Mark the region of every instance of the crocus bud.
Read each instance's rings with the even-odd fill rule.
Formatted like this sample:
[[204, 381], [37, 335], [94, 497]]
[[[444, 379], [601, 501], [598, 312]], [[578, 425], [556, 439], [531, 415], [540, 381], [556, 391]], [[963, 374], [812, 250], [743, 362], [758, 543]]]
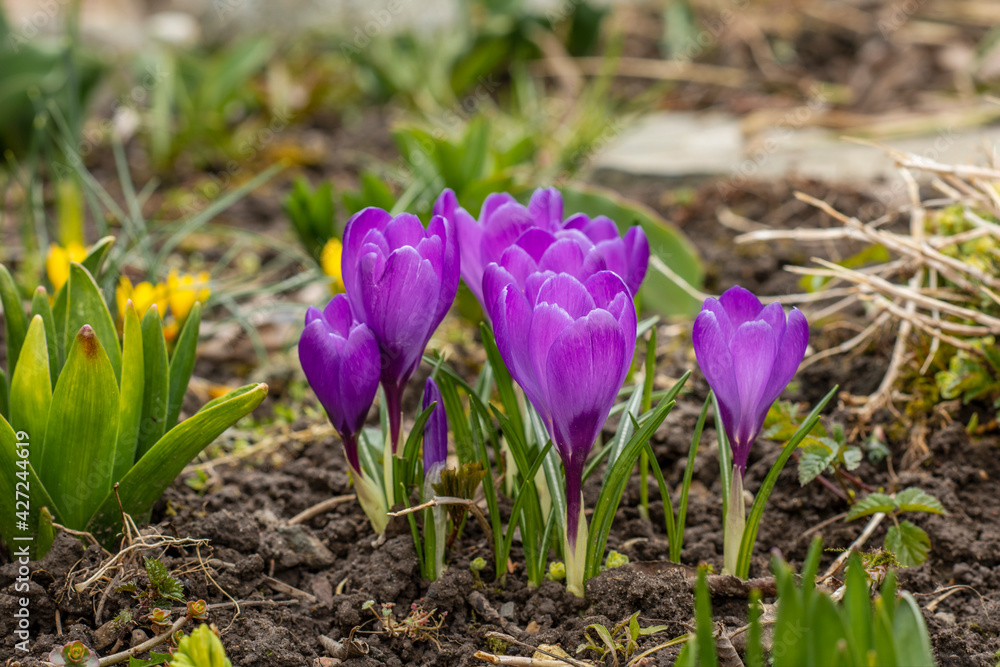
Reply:
[[787, 316], [779, 302], [764, 307], [757, 297], [742, 287], [733, 286], [718, 299], [708, 298], [694, 323], [692, 339], [697, 361], [718, 400], [722, 423], [730, 441], [734, 466], [744, 475], [750, 450], [763, 425], [768, 410], [791, 380], [803, 358], [808, 342], [808, 324], [801, 311], [793, 308]]
[[444, 467], [447, 456], [447, 445], [448, 423], [441, 393], [433, 378], [428, 377], [425, 384], [422, 406], [422, 410], [426, 410], [432, 403], [436, 403], [435, 408], [424, 425], [423, 452], [424, 474], [426, 479], [430, 479], [436, 482], [435, 477], [440, 478], [440, 470]]
[[347, 297], [343, 295], [336, 295], [322, 312], [311, 307], [306, 314], [306, 325], [299, 343], [299, 358], [307, 379], [326, 411], [331, 422], [342, 438], [349, 464], [356, 473], [361, 472], [356, 438], [363, 426], [377, 390], [380, 373], [380, 356], [377, 342], [369, 327], [354, 320]]
[[375, 337], [382, 356], [381, 379], [386, 398], [393, 447], [398, 447], [402, 391], [418, 364], [429, 340], [454, 300], [459, 278], [458, 244], [453, 224], [441, 216], [434, 216], [425, 229], [416, 216], [404, 213], [394, 217], [379, 208], [366, 208], [352, 217], [345, 228], [342, 262], [342, 280], [355, 318], [368, 325]]

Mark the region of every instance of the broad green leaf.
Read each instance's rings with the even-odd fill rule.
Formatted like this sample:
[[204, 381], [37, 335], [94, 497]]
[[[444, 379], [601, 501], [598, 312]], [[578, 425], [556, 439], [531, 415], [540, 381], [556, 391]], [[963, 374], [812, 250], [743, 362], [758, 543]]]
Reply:
[[944, 509], [940, 502], [935, 498], [921, 489], [914, 487], [910, 487], [898, 493], [895, 498], [895, 502], [901, 512], [920, 512], [938, 514], [945, 514]]
[[608, 654], [612, 655], [616, 655], [616, 643], [609, 630], [604, 625], [598, 624], [592, 624], [587, 626], [587, 629], [593, 629], [603, 643]]
[[121, 352], [116, 327], [99, 288], [93, 277], [79, 264], [71, 262], [69, 279], [67, 285], [66, 327], [64, 338], [68, 358], [68, 351], [82, 326], [87, 325], [91, 327], [105, 352], [117, 381], [121, 377]]
[[[216, 404], [202, 410], [170, 431], [149, 449], [119, 483], [118, 495], [126, 512], [133, 516], [145, 516], [151, 509], [153, 504], [193, 458], [234, 423], [254, 409], [267, 395], [267, 384], [258, 384], [233, 391]], [[87, 529], [106, 545], [110, 545], [119, 529], [121, 520], [116, 495], [109, 492], [92, 517]]]
[[142, 414], [136, 449], [136, 459], [141, 458], [164, 434], [168, 408], [169, 376], [169, 362], [159, 313], [157, 307], [153, 305], [142, 318], [141, 327], [143, 345], [144, 383]]
[[843, 452], [843, 456], [844, 468], [849, 471], [853, 471], [859, 467], [863, 458], [863, 454], [860, 448], [855, 446], [851, 446], [846, 448]]
[[95, 243], [90, 249], [87, 255], [80, 264], [92, 275], [96, 277], [100, 276], [106, 258], [116, 239], [112, 236], [106, 236]]
[[909, 592], [902, 592], [896, 611], [893, 626], [894, 630], [892, 635], [895, 640], [897, 658], [900, 665], [906, 665], [912, 667], [932, 667], [936, 664], [933, 655], [928, 632], [921, 609]]
[[855, 503], [850, 509], [846, 518], [847, 521], [877, 513], [891, 513], [895, 507], [895, 502], [891, 496], [881, 493], [871, 493], [863, 499]]
[[38, 512], [38, 516], [37, 529], [34, 547], [36, 552], [36, 559], [40, 559], [50, 550], [56, 534], [56, 529], [53, 524], [54, 520], [51, 512], [48, 507], [43, 505]]
[[[39, 445], [44, 442], [47, 423], [52, 395], [45, 327], [42, 317], [37, 315], [32, 318], [11, 383], [10, 408], [10, 424], [15, 431], [24, 431]], [[37, 469], [41, 461], [42, 447], [38, 446], [31, 449], [31, 462]]]
[[800, 457], [798, 468], [798, 473], [800, 485], [804, 486], [810, 482], [822, 473], [836, 457], [836, 453], [824, 444], [814, 444], [803, 447]]
[[[18, 442], [30, 448], [41, 443], [32, 441], [28, 434], [15, 432], [4, 418], [0, 415], [0, 492], [11, 504], [5, 506], [6, 511], [0, 512], [0, 542], [6, 543], [11, 552], [20, 541], [13, 538], [30, 536], [28, 530], [18, 525], [19, 520], [15, 513], [24, 509], [16, 503], [25, 499], [16, 493], [28, 494], [30, 499], [27, 526], [38, 526], [41, 519], [40, 514], [42, 508], [47, 507], [54, 516], [59, 517], [59, 512], [30, 463], [20, 464], [19, 461], [26, 460], [18, 455]], [[36, 538], [29, 546], [33, 557], [44, 555], [39, 547], [39, 542]]]
[[802, 625], [804, 614], [801, 591], [795, 585], [794, 576], [788, 564], [775, 555], [772, 559], [772, 569], [778, 594], [776, 619], [774, 629], [774, 637], [781, 642], [781, 650], [773, 653], [773, 667], [800, 667], [806, 663], [806, 649]]
[[864, 569], [862, 560], [858, 552], [852, 551], [849, 557], [845, 580], [845, 592], [842, 602], [842, 615], [848, 638], [848, 643], [855, 664], [863, 665], [869, 649], [873, 648], [872, 637], [872, 613], [867, 574]]
[[9, 417], [9, 404], [8, 381], [6, 372], [0, 367], [0, 416], [3, 416], [5, 419]]
[[[873, 638], [876, 656], [873, 664], [883, 667], [895, 667], [900, 663], [897, 663], [896, 644], [893, 636], [894, 630], [892, 615], [889, 610], [894, 611], [896, 604], [894, 591], [891, 597], [884, 595], [874, 600]], [[910, 667], [908, 664], [900, 667]]]
[[884, 544], [886, 549], [894, 554], [902, 567], [910, 567], [919, 565], [926, 561], [931, 545], [930, 540], [925, 531], [908, 521], [900, 521], [898, 528], [892, 525], [887, 531]]
[[22, 345], [27, 332], [28, 325], [17, 286], [11, 275], [5, 266], [0, 263], [0, 302], [3, 306], [4, 317], [6, 329], [6, 343], [8, 366], [7, 370], [9, 375], [12, 375], [16, 367]]
[[169, 369], [169, 387], [168, 406], [164, 431], [168, 431], [176, 425], [194, 368], [201, 320], [202, 307], [200, 303], [196, 302], [190, 311], [179, 337], [171, 359]]
[[[593, 217], [603, 215], [613, 220], [623, 235], [633, 224], [640, 224], [648, 239], [652, 258], [656, 258], [693, 287], [701, 288], [704, 272], [697, 250], [684, 234], [652, 210], [640, 204], [625, 200], [612, 192], [592, 187], [581, 189], [565, 187], [560, 189], [563, 196], [565, 216], [581, 212]], [[651, 261], [643, 285], [639, 293], [643, 306], [663, 315], [688, 317], [696, 315], [702, 303], [680, 287]]]
[[43, 484], [55, 494], [63, 525], [81, 531], [97, 507], [110, 491], [118, 426], [119, 395], [117, 382], [109, 360], [94, 330], [85, 325], [72, 343], [67, 356], [67, 361], [53, 393], [44, 443], [38, 468]]
[[135, 309], [130, 300], [126, 307], [123, 328], [123, 362], [119, 401], [119, 421], [112, 481], [120, 481], [136, 461], [136, 450], [143, 412], [143, 402], [145, 383], [145, 373], [141, 324]]
[[760, 591], [755, 589], [750, 592], [748, 613], [749, 627], [745, 655], [745, 667], [764, 667], [764, 660], [762, 646], [762, 632], [760, 619], [763, 613]]
[[58, 375], [59, 368], [57, 368], [58, 348], [55, 322], [48, 295], [44, 287], [38, 286], [33, 297], [31, 314], [42, 318], [45, 328], [45, 335], [48, 352], [48, 361], [50, 376], [50, 386], [54, 388]]
[[129, 656], [128, 667], [156, 667], [164, 664], [173, 657], [169, 654], [168, 654], [151, 651], [149, 659], [138, 659], [133, 656]]
[[[66, 359], [66, 331], [67, 319], [66, 315], [68, 306], [68, 285], [65, 285], [55, 293], [55, 300], [52, 306], [53, 318], [56, 331], [56, 335], [55, 339], [57, 352], [57, 356], [54, 362], [57, 370], [56, 377], [60, 373]], [[50, 365], [54, 361], [50, 359]]]

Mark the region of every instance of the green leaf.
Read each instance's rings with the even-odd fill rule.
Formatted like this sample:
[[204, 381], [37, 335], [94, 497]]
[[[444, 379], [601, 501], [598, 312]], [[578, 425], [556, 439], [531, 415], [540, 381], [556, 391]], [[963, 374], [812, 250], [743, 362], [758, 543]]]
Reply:
[[88, 324], [93, 330], [110, 363], [117, 382], [121, 375], [121, 352], [116, 327], [95, 279], [79, 264], [71, 262], [69, 278], [66, 287], [67, 293], [65, 346], [68, 351], [81, 327]]
[[845, 592], [842, 603], [842, 617], [848, 637], [848, 644], [855, 664], [863, 665], [869, 649], [873, 648], [872, 639], [872, 623], [871, 600], [868, 587], [868, 577], [859, 553], [853, 550], [849, 556], [845, 580]]
[[95, 243], [90, 249], [87, 255], [80, 264], [92, 275], [96, 277], [100, 276], [104, 262], [111, 248], [114, 244], [116, 239], [112, 236], [106, 236]]
[[193, 371], [196, 359], [196, 351], [199, 335], [202, 311], [202, 305], [197, 301], [191, 309], [179, 336], [169, 366], [169, 382], [168, 405], [165, 423], [165, 432], [170, 430], [176, 425]]
[[945, 514], [944, 509], [940, 502], [935, 498], [921, 489], [914, 487], [910, 487], [898, 493], [895, 498], [895, 502], [900, 512], [920, 512], [938, 514]]
[[836, 457], [836, 453], [824, 444], [814, 444], [803, 448], [800, 457], [798, 468], [798, 473], [800, 485], [804, 486], [823, 473]]
[[698, 570], [695, 597], [695, 632], [698, 648], [698, 667], [714, 667], [718, 665], [718, 659], [716, 653], [710, 594], [707, 583], [707, 569], [702, 565]]
[[[146, 452], [120, 482], [118, 493], [125, 511], [134, 516], [142, 516], [149, 512], [153, 504], [193, 458], [224, 431], [255, 408], [267, 395], [267, 384], [258, 384], [231, 392], [219, 402], [205, 408], [167, 433]], [[92, 517], [87, 529], [105, 544], [111, 544], [120, 524], [118, 503], [114, 494], [108, 494]]]
[[484, 322], [480, 322], [480, 329], [482, 340], [490, 365], [493, 370], [494, 380], [502, 405], [516, 432], [523, 435], [525, 431], [525, 426], [510, 374], [504, 363], [497, 347], [492, 330]]
[[[565, 187], [561, 189], [566, 214], [581, 212], [593, 217], [603, 215], [616, 222], [622, 235], [634, 224], [640, 225], [648, 238], [651, 255], [693, 287], [700, 288], [703, 282], [704, 270], [696, 249], [683, 233], [652, 210], [642, 205], [623, 199], [611, 191], [590, 187], [583, 189]], [[639, 294], [643, 306], [665, 316], [680, 316], [687, 317], [695, 315], [701, 307], [701, 302], [679, 286], [652, 261]]]
[[910, 567], [919, 565], [926, 561], [931, 545], [930, 540], [925, 531], [908, 521], [901, 521], [898, 527], [892, 526], [888, 529], [885, 539], [885, 548], [893, 553], [902, 567]]
[[848, 521], [878, 513], [889, 513], [893, 511], [895, 507], [895, 502], [892, 497], [886, 494], [877, 493], [871, 493], [863, 499], [855, 503], [850, 509], [846, 518], [847, 522]]
[[811, 598], [805, 620], [807, 628], [807, 634], [806, 643], [809, 660], [807, 664], [814, 665], [837, 665], [844, 663], [837, 661], [838, 651], [838, 645], [842, 643], [846, 644], [845, 633], [840, 615], [830, 596], [824, 593], [818, 593]]
[[855, 446], [844, 448], [843, 455], [844, 468], [849, 471], [853, 471], [859, 467], [863, 458], [863, 454], [860, 448]]
[[152, 585], [154, 586], [160, 597], [184, 603], [183, 587], [180, 581], [173, 576], [162, 562], [156, 558], [146, 557], [144, 561], [146, 571]]
[[34, 546], [35, 550], [35, 559], [41, 559], [48, 553], [54, 541], [56, 533], [53, 516], [49, 508], [43, 505], [39, 508], [38, 513], [37, 529]]
[[9, 404], [8, 381], [6, 372], [0, 367], [0, 416], [3, 416], [5, 419], [9, 417]]
[[[47, 423], [52, 396], [51, 379], [49, 370], [47, 340], [44, 323], [41, 316], [36, 315], [32, 318], [11, 383], [10, 408], [10, 423], [14, 430], [27, 432], [37, 444], [44, 442]], [[36, 447], [31, 450], [31, 461], [37, 468], [41, 460], [42, 448]]]
[[606, 479], [615, 462], [635, 430], [633, 419], [637, 420], [642, 413], [643, 391], [643, 385], [636, 385], [621, 416], [617, 429], [611, 441], [611, 449], [608, 456], [608, 463], [605, 469], [605, 479]]
[[69, 350], [66, 365], [61, 373], [53, 394], [42, 452], [37, 469], [46, 488], [54, 493], [63, 525], [76, 530], [83, 530], [93, 513], [111, 489], [118, 425], [119, 391], [112, 366], [94, 330], [85, 325], [75, 338]]
[[54, 388], [58, 375], [58, 369], [56, 363], [58, 352], [55, 323], [48, 296], [45, 288], [40, 286], [36, 290], [32, 302], [31, 316], [40, 316], [44, 322], [46, 343], [48, 352], [48, 361], [50, 376], [50, 386]]
[[795, 586], [794, 575], [787, 563], [775, 555], [772, 559], [772, 569], [778, 594], [777, 607], [777, 615], [774, 628], [774, 637], [782, 641], [782, 651], [774, 651], [773, 660], [774, 667], [800, 667], [805, 664], [806, 649], [802, 624], [804, 613], [801, 591]]
[[936, 664], [933, 655], [928, 632], [921, 609], [909, 592], [902, 592], [894, 619], [892, 636], [895, 642], [898, 664], [913, 667], [932, 667]]
[[171, 659], [171, 655], [166, 653], [159, 653], [151, 650], [149, 659], [138, 659], [133, 656], [129, 656], [129, 660], [128, 667], [156, 667], [164, 664]]
[[113, 482], [120, 481], [136, 461], [136, 449], [142, 421], [145, 383], [142, 333], [140, 321], [134, 307], [129, 301], [126, 308], [123, 329], [123, 363], [119, 401], [119, 427], [116, 442], [114, 467], [112, 478]]
[[157, 308], [153, 305], [145, 314], [141, 322], [141, 328], [143, 344], [144, 384], [142, 414], [136, 449], [136, 460], [140, 458], [164, 435], [168, 408], [169, 382], [169, 364], [161, 320]]
[[[4, 418], [0, 415], [0, 492], [4, 498], [10, 499], [7, 511], [0, 512], [0, 542], [5, 543], [12, 553], [15, 543], [14, 536], [25, 536], [27, 531], [17, 530], [15, 511], [9, 510], [12, 505], [15, 510], [21, 510], [15, 503], [25, 498], [17, 496], [17, 491], [24, 493], [26, 485], [30, 496], [28, 522], [28, 526], [38, 526], [41, 519], [40, 512], [46, 506], [56, 517], [60, 516], [58, 510], [32, 466], [28, 463], [25, 470], [18, 462], [24, 459], [18, 455], [18, 442], [24, 443], [29, 449], [39, 444], [23, 433], [16, 433]], [[40, 556], [40, 540], [36, 538], [29, 546], [33, 556]], [[22, 479], [25, 475], [17, 476], [23, 469], [26, 473], [27, 480]]]
[[586, 629], [593, 629], [597, 634], [604, 645], [603, 655], [609, 654], [614, 655], [616, 652], [616, 643], [609, 630], [604, 625], [598, 624], [589, 624]]
[[15, 282], [6, 267], [0, 263], [0, 302], [3, 306], [4, 317], [6, 329], [6, 344], [8, 364], [8, 375], [12, 376], [15, 370], [24, 339], [27, 333], [28, 326], [19, 291]]
[[760, 619], [763, 614], [760, 591], [755, 589], [750, 592], [748, 610], [749, 628], [747, 638], [745, 656], [745, 667], [764, 667], [764, 661], [762, 647], [762, 632]]

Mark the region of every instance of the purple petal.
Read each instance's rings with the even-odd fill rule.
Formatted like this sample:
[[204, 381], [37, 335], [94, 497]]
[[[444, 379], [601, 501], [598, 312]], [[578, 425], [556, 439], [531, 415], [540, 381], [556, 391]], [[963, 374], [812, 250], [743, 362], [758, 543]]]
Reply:
[[[528, 356], [531, 373], [530, 383], [537, 387], [532, 402], [542, 415], [548, 414], [549, 397], [546, 392], [546, 365], [552, 344], [561, 335], [564, 330], [573, 325], [574, 320], [564, 309], [557, 305], [543, 303], [536, 306], [533, 312], [528, 333]], [[527, 394], [527, 388], [522, 385]]]
[[627, 275], [623, 277], [632, 294], [636, 294], [641, 286], [648, 269], [650, 253], [649, 243], [645, 233], [638, 225], [630, 227], [623, 239], [626, 250], [627, 262]]
[[467, 213], [462, 208], [455, 215], [453, 221], [460, 253], [460, 268], [461, 276], [478, 300], [482, 303], [482, 283], [484, 268], [481, 249], [483, 233], [481, 225]]
[[565, 230], [583, 230], [590, 222], [590, 218], [586, 214], [580, 213], [576, 213], [569, 217], [562, 223], [561, 228]]
[[567, 273], [574, 276], [578, 274], [583, 265], [585, 257], [585, 249], [572, 239], [558, 239], [545, 252], [539, 262], [539, 270], [550, 271], [557, 273]]
[[736, 433], [731, 436], [740, 446], [749, 449], [757, 435], [757, 416], [764, 399], [764, 393], [770, 379], [777, 353], [777, 341], [771, 326], [762, 321], [746, 322], [737, 328], [730, 345], [734, 366], [733, 366], [740, 399], [740, 418]]
[[481, 248], [483, 265], [498, 261], [506, 249], [513, 244], [522, 233], [533, 225], [527, 209], [515, 202], [509, 202], [497, 209], [490, 217], [484, 228]]
[[[435, 313], [434, 329], [440, 324], [453, 302], [457, 291], [460, 273], [460, 257], [456, 230], [456, 226], [449, 220], [440, 216], [434, 216], [429, 222], [427, 230], [429, 238], [425, 243], [428, 250], [432, 248], [437, 249], [440, 242], [440, 263], [433, 265], [440, 280], [439, 300]], [[421, 254], [426, 260], [431, 258], [427, 255]], [[421, 243], [421, 248], [426, 247]]]
[[545, 252], [550, 246], [556, 242], [556, 236], [549, 232], [540, 228], [534, 227], [527, 230], [520, 235], [516, 241], [515, 245], [522, 248], [534, 259], [536, 263], [540, 261]]
[[626, 353], [627, 347], [625, 337], [618, 324], [607, 312], [597, 310], [566, 328], [553, 343], [546, 362], [546, 378], [552, 423], [552, 435], [568, 471], [582, 466], [612, 407], [631, 359]]
[[384, 356], [383, 381], [397, 385], [406, 381], [416, 365], [435, 326], [435, 310], [438, 300], [441, 283], [429, 261], [422, 259], [413, 247], [404, 247], [395, 251], [383, 265], [372, 254], [362, 258], [359, 274], [361, 278], [361, 299], [364, 306], [365, 321], [373, 330]]
[[349, 335], [351, 328], [355, 323], [348, 298], [343, 294], [338, 294], [330, 301], [324, 310], [322, 316], [330, 328], [339, 335], [345, 338]]
[[747, 290], [737, 285], [731, 288], [721, 295], [719, 301], [726, 311], [733, 328], [737, 329], [744, 323], [758, 318], [763, 306], [757, 297]]
[[594, 300], [581, 282], [571, 275], [561, 273], [553, 276], [544, 282], [539, 289], [536, 304], [546, 303], [558, 305], [564, 310], [575, 320], [585, 316], [596, 307]]
[[365, 242], [365, 238], [370, 231], [383, 229], [393, 217], [384, 210], [373, 207], [369, 207], [360, 211], [350, 218], [345, 228], [343, 239], [342, 265], [344, 269], [342, 279], [349, 299], [356, 313], [361, 307], [358, 291], [357, 267], [360, 260], [362, 246]]
[[499, 295], [491, 315], [494, 326], [494, 334], [499, 352], [512, 376], [522, 388], [540, 413], [547, 414], [544, 404], [540, 400], [541, 389], [531, 365], [529, 334], [532, 325], [533, 311], [522, 293], [513, 286], [507, 285]]
[[534, 258], [524, 248], [519, 245], [514, 245], [507, 249], [502, 256], [500, 264], [508, 273], [519, 289], [523, 289], [529, 275], [539, 270], [538, 266]]
[[605, 216], [598, 216], [593, 219], [583, 227], [582, 231], [592, 242], [596, 244], [602, 241], [620, 239], [619, 235], [618, 226], [609, 218]]
[[783, 391], [794, 376], [803, 358], [808, 344], [809, 329], [805, 316], [797, 309], [793, 308], [787, 317], [787, 324], [780, 339], [777, 356], [763, 396], [762, 405], [768, 409]]
[[367, 414], [376, 394], [380, 376], [380, 354], [377, 342], [373, 333], [365, 324], [359, 324], [351, 332], [344, 346], [340, 371], [341, 393], [344, 413], [349, 421], [353, 414], [352, 433], [359, 433], [363, 427]]
[[551, 230], [557, 229], [561, 226], [563, 213], [563, 202], [562, 197], [558, 190], [552, 187], [535, 190], [529, 202], [528, 209], [535, 225]]
[[731, 441], [735, 436], [737, 425], [740, 418], [740, 397], [735, 375], [733, 357], [729, 347], [729, 340], [725, 337], [716, 314], [710, 310], [703, 310], [696, 318], [693, 328], [692, 341], [697, 361], [709, 385], [717, 397], [722, 415], [722, 423]]
[[439, 215], [453, 220], [459, 208], [456, 194], [452, 189], [446, 188], [441, 193], [435, 202], [432, 211], [434, 215]]
[[727, 347], [733, 336], [735, 329], [724, 306], [717, 299], [709, 297], [704, 303], [702, 307], [702, 311], [712, 312], [716, 318]]
[[479, 222], [484, 226], [488, 224], [491, 218], [498, 209], [509, 203], [516, 203], [515, 198], [508, 193], [504, 192], [492, 193], [486, 197], [480, 211]]
[[385, 225], [383, 233], [388, 243], [389, 247], [393, 249], [405, 246], [416, 246], [427, 236], [426, 231], [417, 216], [407, 213], [401, 213]]

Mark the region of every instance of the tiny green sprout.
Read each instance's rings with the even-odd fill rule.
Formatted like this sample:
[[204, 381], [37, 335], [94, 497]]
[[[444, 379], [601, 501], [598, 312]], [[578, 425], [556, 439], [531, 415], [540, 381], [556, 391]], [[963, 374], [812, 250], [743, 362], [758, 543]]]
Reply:
[[507, 651], [509, 650], [510, 644], [497, 637], [489, 637], [487, 640], [487, 646], [490, 652], [496, 655], [506, 655]]
[[123, 628], [133, 622], [134, 618], [131, 609], [125, 608], [120, 610], [114, 619], [115, 626], [119, 629]]
[[614, 550], [611, 550], [606, 557], [605, 569], [610, 569], [620, 567], [629, 563], [629, 559], [627, 555], [622, 554]]
[[155, 635], [159, 635], [171, 626], [171, 609], [155, 608], [148, 614], [148, 619]]
[[482, 571], [486, 567], [487, 563], [483, 557], [477, 557], [471, 561], [469, 566], [470, 570], [478, 576], [478, 573]]
[[194, 601], [189, 601], [187, 604], [187, 616], [194, 620], [199, 620], [203, 621], [207, 619], [208, 615], [207, 603], [201, 599]]
[[169, 667], [232, 667], [232, 663], [227, 657], [223, 646], [214, 627], [202, 624], [187, 636], [180, 635], [177, 642], [177, 647], [169, 661]]
[[55, 665], [64, 665], [68, 667], [98, 667], [99, 663], [98, 657], [80, 641], [74, 641], [70, 643], [52, 650], [47, 658], [49, 662]]
[[375, 605], [375, 601], [373, 600], [368, 600], [361, 606], [362, 610], [366, 610], [370, 609]]
[[566, 572], [565, 564], [561, 561], [557, 561], [550, 563], [546, 577], [547, 578], [553, 581], [561, 581], [565, 580]]

